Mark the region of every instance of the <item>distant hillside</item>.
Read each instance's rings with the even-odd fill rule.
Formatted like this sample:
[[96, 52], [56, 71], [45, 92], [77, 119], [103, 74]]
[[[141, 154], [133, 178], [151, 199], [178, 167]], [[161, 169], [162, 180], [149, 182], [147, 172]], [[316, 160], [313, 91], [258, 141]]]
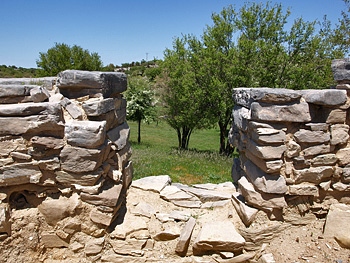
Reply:
[[34, 68], [25, 68], [13, 66], [0, 65], [0, 78], [22, 78], [20, 77], [33, 78], [38, 77], [38, 69]]

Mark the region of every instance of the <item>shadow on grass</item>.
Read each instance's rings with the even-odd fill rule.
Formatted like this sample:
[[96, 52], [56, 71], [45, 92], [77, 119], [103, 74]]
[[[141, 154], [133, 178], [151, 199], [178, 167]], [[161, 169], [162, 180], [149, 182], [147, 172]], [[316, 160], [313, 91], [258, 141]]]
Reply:
[[141, 140], [141, 143], [136, 142], [138, 141], [129, 140], [129, 142], [133, 148], [133, 146], [137, 147], [136, 146], [149, 148], [150, 146], [151, 148], [151, 144], [148, 142], [142, 142]]

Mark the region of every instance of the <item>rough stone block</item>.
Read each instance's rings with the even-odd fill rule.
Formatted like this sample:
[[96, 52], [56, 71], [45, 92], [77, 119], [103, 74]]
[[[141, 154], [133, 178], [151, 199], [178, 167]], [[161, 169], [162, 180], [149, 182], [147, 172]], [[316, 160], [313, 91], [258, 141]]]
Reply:
[[221, 251], [230, 252], [241, 251], [245, 243], [245, 239], [237, 232], [235, 227], [232, 222], [228, 221], [223, 221], [219, 222], [212, 222], [204, 224], [193, 246], [194, 252], [200, 254], [206, 251]]
[[340, 105], [344, 104], [347, 100], [347, 95], [345, 90], [329, 89], [325, 89], [323, 90], [304, 90], [300, 91], [307, 102], [309, 103], [326, 106], [333, 106]]
[[345, 59], [337, 59], [333, 60], [331, 66], [333, 73], [334, 78], [337, 82], [341, 84], [345, 84], [350, 83], [350, 69], [349, 71], [350, 65], [350, 60], [347, 58], [343, 58]]
[[278, 122], [307, 122], [311, 121], [311, 115], [310, 117], [309, 107], [308, 103], [304, 102], [289, 104], [279, 105], [275, 105], [263, 103], [253, 102], [251, 105], [251, 119], [255, 121], [260, 121], [265, 122], [263, 121]]
[[88, 203], [95, 205], [114, 207], [116, 206], [122, 189], [122, 185], [120, 184], [118, 185], [114, 185], [109, 188], [106, 188], [102, 190], [102, 192], [96, 195], [92, 195], [85, 193], [81, 193], [81, 200]]
[[245, 225], [247, 227], [251, 226], [250, 225], [254, 220], [259, 210], [256, 209], [248, 206], [249, 205], [246, 205], [242, 199], [244, 199], [243, 196], [238, 193], [232, 195], [232, 203], [235, 208], [236, 211], [240, 217], [242, 221]]
[[304, 183], [300, 184], [292, 185], [288, 186], [288, 194], [291, 195], [299, 195], [306, 196], [304, 195], [311, 196], [319, 196], [319, 192], [318, 187], [312, 184]]
[[[127, 86], [127, 78], [126, 74], [122, 73], [112, 72], [98, 72], [75, 70], [66, 70], [59, 73], [56, 84], [62, 94], [69, 98], [68, 94], [71, 94], [72, 91], [82, 91], [79, 97], [92, 94], [101, 93], [105, 98], [117, 96], [120, 93], [126, 90]], [[92, 90], [91, 94], [88, 90]]]
[[340, 166], [344, 166], [350, 163], [350, 148], [342, 148], [344, 149], [340, 149], [336, 152], [336, 156], [338, 159], [338, 163]]
[[103, 174], [103, 170], [100, 168], [92, 172], [86, 173], [76, 173], [61, 171], [55, 171], [56, 180], [61, 184], [65, 186], [70, 186], [74, 184], [76, 184], [84, 186], [94, 186]]
[[333, 167], [329, 166], [320, 166], [318, 167], [313, 167], [300, 170], [294, 170], [294, 177], [295, 183], [309, 182], [310, 183], [318, 184], [323, 181], [333, 176], [334, 170], [333, 172]]
[[330, 140], [331, 145], [346, 144], [349, 138], [349, 126], [345, 124], [335, 124], [331, 126], [331, 142]]
[[115, 100], [112, 98], [106, 98], [108, 99], [99, 100], [101, 99], [97, 100], [88, 101], [83, 103], [82, 106], [87, 116], [99, 116], [105, 114], [110, 111], [115, 110]]
[[320, 144], [329, 142], [330, 140], [330, 134], [322, 131], [313, 131], [302, 129], [301, 129], [295, 133], [294, 136], [294, 137], [298, 143], [299, 143]]
[[193, 229], [194, 229], [196, 222], [196, 220], [192, 217], [191, 216], [181, 231], [180, 238], [179, 236], [178, 242], [175, 249], [175, 252], [181, 256], [185, 256], [187, 252]]
[[0, 186], [20, 185], [23, 184], [29, 183], [38, 184], [42, 175], [42, 174], [39, 168], [36, 163], [32, 162], [30, 163], [22, 163], [14, 164], [6, 166], [0, 168]]
[[250, 152], [259, 158], [267, 160], [276, 159], [281, 159], [282, 156], [286, 149], [286, 147], [283, 143], [283, 145], [271, 146], [262, 146], [255, 143], [254, 141], [250, 140], [248, 143], [247, 148]]
[[115, 146], [117, 146], [118, 151], [119, 150], [123, 149], [126, 145], [128, 141], [130, 133], [130, 129], [127, 123], [125, 122], [121, 125], [120, 125], [113, 129], [107, 132], [107, 137], [108, 137], [110, 141], [112, 141]]
[[90, 149], [66, 145], [62, 150], [60, 154], [61, 165], [61, 169], [67, 172], [78, 173], [91, 172], [99, 168], [102, 164], [106, 149], [106, 144], [96, 149]]
[[70, 145], [75, 146], [89, 148], [97, 148], [103, 144], [105, 140], [106, 136], [106, 122], [104, 121], [99, 122], [89, 121], [70, 121], [65, 124], [65, 133], [67, 141]]

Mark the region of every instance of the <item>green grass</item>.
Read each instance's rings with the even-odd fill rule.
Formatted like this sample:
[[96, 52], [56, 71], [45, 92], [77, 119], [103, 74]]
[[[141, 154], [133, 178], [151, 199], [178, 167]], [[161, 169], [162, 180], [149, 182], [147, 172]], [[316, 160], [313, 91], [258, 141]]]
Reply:
[[134, 169], [134, 179], [155, 175], [169, 175], [173, 182], [180, 182], [186, 184], [208, 183], [206, 182], [217, 183], [231, 181], [231, 169], [233, 161], [232, 158], [223, 157], [218, 154], [219, 144], [219, 129], [201, 130], [195, 131], [191, 136], [189, 144], [190, 151], [179, 151], [177, 148], [178, 144], [176, 131], [164, 122], [149, 124], [142, 123], [141, 128], [141, 144], [137, 144], [137, 123], [128, 121], [130, 128], [130, 140], [133, 152], [132, 158]]

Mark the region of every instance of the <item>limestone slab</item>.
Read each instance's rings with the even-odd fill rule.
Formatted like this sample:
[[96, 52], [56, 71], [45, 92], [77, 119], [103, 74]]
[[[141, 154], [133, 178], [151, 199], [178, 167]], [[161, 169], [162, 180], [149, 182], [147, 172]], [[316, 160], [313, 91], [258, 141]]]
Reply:
[[81, 193], [80, 196], [82, 201], [95, 205], [100, 205], [104, 206], [115, 207], [116, 206], [122, 189], [122, 185], [120, 183], [119, 185], [115, 185], [109, 188], [105, 189], [102, 190], [102, 192], [96, 195], [92, 195], [85, 193]]
[[302, 151], [304, 156], [306, 157], [315, 156], [315, 155], [331, 153], [334, 149], [334, 146], [329, 144], [322, 144], [318, 145], [312, 146], [306, 148]]
[[259, 208], [264, 210], [281, 209], [282, 209], [287, 206], [287, 205], [283, 196], [281, 195], [272, 194], [260, 193], [255, 190], [253, 185], [244, 177], [242, 177], [238, 182], [239, 187], [247, 203], [248, 204], [256, 208]]
[[78, 173], [91, 172], [95, 170], [100, 167], [103, 161], [106, 148], [105, 145], [95, 149], [89, 149], [80, 147], [76, 147], [68, 145], [66, 145], [62, 150], [60, 154], [61, 166], [62, 170], [67, 172]]
[[20, 185], [22, 184], [31, 183], [35, 184], [39, 183], [40, 179], [42, 176], [42, 174], [38, 166], [33, 162], [29, 163], [23, 163], [13, 164], [6, 166], [1, 167], [0, 170], [0, 186]]
[[310, 183], [318, 184], [323, 181], [329, 178], [333, 175], [333, 167], [329, 166], [321, 166], [317, 167], [313, 167], [300, 170], [294, 170], [294, 177], [295, 183], [309, 182]]
[[350, 218], [350, 206], [345, 204], [332, 204], [329, 209], [326, 219], [326, 221], [324, 229], [324, 235], [325, 237], [334, 238], [332, 237], [342, 238], [343, 236], [348, 237], [350, 236], [350, 226], [349, 222]]
[[302, 129], [301, 129], [295, 133], [294, 136], [294, 137], [298, 143], [318, 143], [316, 144], [326, 143], [330, 141], [330, 134], [322, 131], [313, 131]]
[[95, 185], [102, 175], [104, 170], [100, 169], [94, 170], [96, 171], [85, 173], [78, 173], [66, 172], [61, 170], [57, 171], [55, 171], [56, 180], [61, 184], [65, 186], [70, 186], [75, 184], [83, 186], [95, 186]]
[[58, 237], [55, 233], [51, 232], [44, 232], [42, 233], [41, 234], [41, 241], [46, 248], [56, 248], [69, 247], [69, 244], [65, 241]]
[[132, 182], [131, 186], [137, 188], [147, 191], [151, 191], [159, 193], [167, 186], [171, 184], [171, 178], [167, 175], [161, 175], [157, 176], [152, 176], [146, 177], [136, 180]]
[[106, 99], [98, 100], [94, 100], [85, 102], [82, 104], [82, 108], [84, 109], [86, 115], [89, 116], [99, 116], [107, 113], [108, 112], [115, 110], [115, 102], [113, 98], [108, 98]]
[[286, 150], [287, 149], [285, 145], [269, 146], [263, 146], [259, 145], [253, 141], [251, 140], [250, 140], [247, 146], [247, 149], [253, 154], [259, 158], [268, 160], [275, 159], [281, 159], [281, 158], [283, 154]]
[[330, 140], [331, 145], [346, 144], [349, 138], [349, 126], [345, 124], [335, 124], [331, 126], [331, 142]]
[[127, 123], [125, 121], [124, 123], [108, 131], [107, 134], [108, 139], [113, 142], [113, 143], [117, 148], [119, 150], [123, 149], [127, 144], [129, 138], [130, 130], [130, 129]]
[[319, 196], [319, 191], [318, 187], [312, 184], [304, 183], [300, 183], [302, 184], [289, 185], [288, 188], [288, 194], [291, 195], [300, 195], [305, 196], [303, 195], [314, 196]]
[[350, 163], [350, 148], [342, 148], [344, 149], [339, 149], [336, 153], [336, 157], [338, 158], [338, 162], [340, 166], [344, 166]]
[[344, 104], [347, 100], [347, 95], [345, 90], [329, 89], [326, 89], [322, 90], [305, 90], [299, 91], [302, 93], [303, 97], [306, 101], [306, 102], [318, 105], [329, 106], [333, 106], [340, 105]]
[[65, 124], [65, 133], [67, 141], [70, 145], [75, 146], [87, 148], [97, 148], [103, 144], [105, 140], [106, 134], [106, 122], [104, 121], [99, 122], [93, 121], [70, 121]]
[[66, 70], [59, 73], [57, 80], [57, 86], [60, 90], [62, 94], [69, 91], [73, 90], [86, 89], [92, 89], [100, 92], [106, 98], [115, 96], [122, 92], [126, 90], [127, 86], [127, 79], [126, 74], [122, 73], [112, 72], [105, 72], [73, 70]]
[[245, 243], [245, 239], [238, 233], [234, 226], [232, 222], [228, 221], [220, 221], [218, 222], [212, 222], [204, 224], [193, 246], [194, 252], [215, 251], [223, 251], [232, 252], [242, 250]]
[[287, 192], [287, 187], [286, 182], [283, 176], [279, 175], [270, 175], [265, 173], [252, 162], [249, 160], [244, 163], [244, 169], [249, 180], [255, 187], [258, 191], [271, 194], [283, 194]]
[[127, 239], [129, 240], [109, 240], [109, 245], [110, 243], [113, 249], [113, 250], [116, 254], [127, 255], [138, 257], [139, 257], [143, 256], [144, 252], [143, 253], [142, 249], [145, 244], [147, 240]]
[[251, 119], [255, 121], [261, 121], [284, 122], [307, 122], [311, 121], [311, 115], [310, 117], [309, 107], [308, 103], [304, 102], [280, 105], [275, 105], [263, 103], [253, 102], [251, 105]]
[[348, 58], [343, 58], [345, 59], [336, 59], [332, 60], [332, 62], [331, 66], [334, 78], [338, 83], [349, 83], [350, 79], [350, 71], [348, 70], [350, 62]]
[[196, 220], [192, 217], [191, 216], [185, 225], [182, 229], [177, 243], [176, 245], [175, 252], [181, 256], [185, 256], [187, 252], [189, 244], [192, 234], [194, 228], [196, 223]]
[[233, 206], [234, 206], [237, 213], [240, 217], [242, 221], [245, 225], [247, 227], [249, 227], [254, 220], [259, 210], [249, 206], [245, 204], [243, 200], [244, 200], [243, 196], [238, 193], [232, 195], [232, 199], [231, 199]]

